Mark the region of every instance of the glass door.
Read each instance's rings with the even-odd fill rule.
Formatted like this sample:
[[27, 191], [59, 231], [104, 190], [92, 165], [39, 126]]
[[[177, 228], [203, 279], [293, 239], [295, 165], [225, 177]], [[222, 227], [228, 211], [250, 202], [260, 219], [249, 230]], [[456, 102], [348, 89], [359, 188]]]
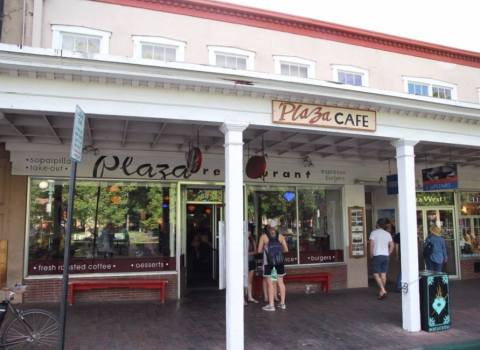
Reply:
[[456, 226], [455, 213], [454, 208], [422, 208], [421, 210], [417, 210], [417, 225], [419, 245], [419, 267], [421, 270], [425, 268], [425, 262], [423, 258], [423, 243], [427, 237], [431, 227], [436, 225], [442, 229], [442, 236], [445, 240], [448, 260], [443, 269], [443, 271], [447, 273], [453, 277], [457, 277], [457, 256], [455, 246], [455, 238]]
[[186, 187], [184, 192], [183, 217], [183, 227], [185, 227], [182, 239], [184, 243], [185, 261], [185, 280], [187, 288], [209, 288], [218, 286], [219, 263], [218, 252], [219, 245], [218, 236], [218, 222], [223, 220], [223, 188], [195, 187]]

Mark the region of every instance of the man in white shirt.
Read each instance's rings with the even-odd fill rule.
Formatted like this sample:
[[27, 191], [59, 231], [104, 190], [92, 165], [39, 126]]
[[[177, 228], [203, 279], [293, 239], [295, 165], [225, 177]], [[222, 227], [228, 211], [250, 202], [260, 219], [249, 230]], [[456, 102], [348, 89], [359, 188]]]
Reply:
[[392, 252], [394, 248], [394, 244], [390, 233], [386, 231], [386, 228], [389, 223], [389, 220], [385, 218], [380, 218], [377, 222], [376, 229], [371, 232], [369, 240], [370, 240], [370, 257], [372, 258], [373, 276], [379, 288], [378, 300], [382, 300], [387, 296], [386, 285], [386, 274], [388, 270], [389, 262], [389, 256]]

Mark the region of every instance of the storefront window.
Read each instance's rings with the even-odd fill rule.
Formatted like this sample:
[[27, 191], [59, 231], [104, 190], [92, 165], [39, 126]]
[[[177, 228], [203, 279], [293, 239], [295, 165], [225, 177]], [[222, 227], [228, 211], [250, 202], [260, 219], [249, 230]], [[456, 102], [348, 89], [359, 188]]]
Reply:
[[271, 219], [276, 219], [280, 224], [279, 231], [285, 236], [290, 251], [286, 256], [286, 265], [338, 262], [343, 261], [343, 242], [341, 204], [341, 191], [334, 189], [320, 189], [295, 187], [263, 186], [247, 187], [248, 197], [248, 216], [249, 224], [253, 226], [257, 240]]
[[[176, 186], [174, 184], [165, 186], [146, 183], [123, 183], [100, 181], [77, 181], [74, 208], [71, 243], [71, 273], [142, 272], [175, 270], [175, 242], [174, 235]], [[28, 275], [62, 274], [63, 264], [64, 238], [67, 216], [68, 181], [54, 179], [32, 179], [30, 189]]]
[[343, 253], [341, 221], [341, 212], [340, 191], [334, 190], [298, 189], [299, 199], [299, 231], [300, 253], [300, 264], [332, 262], [343, 261]]
[[460, 198], [460, 203], [459, 207], [460, 211], [459, 215], [460, 237], [460, 248], [462, 257], [480, 256], [480, 192], [462, 192], [459, 194]]

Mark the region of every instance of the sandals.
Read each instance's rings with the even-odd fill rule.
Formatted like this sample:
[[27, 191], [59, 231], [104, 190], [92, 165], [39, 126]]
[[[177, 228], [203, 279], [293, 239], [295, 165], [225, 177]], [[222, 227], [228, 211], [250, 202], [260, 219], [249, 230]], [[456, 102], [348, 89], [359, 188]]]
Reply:
[[378, 300], [382, 300], [386, 298], [387, 297], [387, 293], [385, 293], [383, 294], [378, 296], [377, 298]]

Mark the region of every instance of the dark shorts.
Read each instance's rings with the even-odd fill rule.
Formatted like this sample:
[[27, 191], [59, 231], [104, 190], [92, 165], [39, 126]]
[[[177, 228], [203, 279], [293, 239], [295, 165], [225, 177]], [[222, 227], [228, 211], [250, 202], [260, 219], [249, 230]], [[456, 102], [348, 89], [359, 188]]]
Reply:
[[248, 271], [255, 271], [256, 269], [256, 264], [255, 260], [250, 260], [249, 258], [248, 265]]
[[374, 256], [372, 260], [372, 267], [373, 273], [386, 273], [388, 270], [389, 262], [389, 258], [388, 256], [378, 255], [379, 256]]
[[271, 274], [273, 267], [275, 267], [277, 272], [277, 275], [280, 276], [284, 276], [285, 274], [285, 268], [283, 264], [279, 265], [264, 265], [263, 268], [263, 276], [265, 277], [269, 277]]

